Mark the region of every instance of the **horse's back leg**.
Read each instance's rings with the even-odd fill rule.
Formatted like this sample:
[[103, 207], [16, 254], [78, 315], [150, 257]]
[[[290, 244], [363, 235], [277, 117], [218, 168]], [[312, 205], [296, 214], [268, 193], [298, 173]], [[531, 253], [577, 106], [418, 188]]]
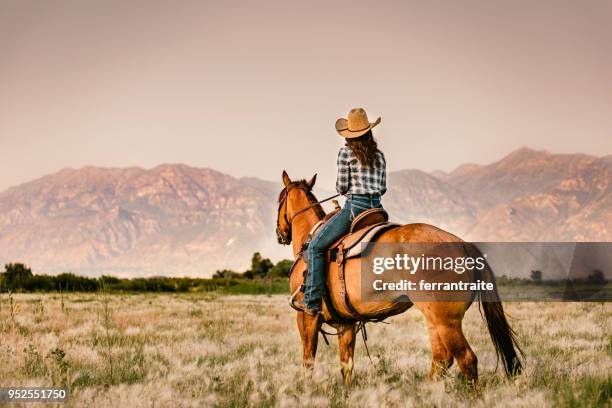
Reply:
[[452, 355], [457, 361], [459, 367], [470, 385], [475, 385], [478, 381], [477, 358], [468, 343], [462, 331], [462, 319], [453, 319], [451, 320], [440, 321], [435, 323], [435, 328], [446, 349], [450, 351]]
[[428, 321], [428, 329], [432, 355], [432, 366], [429, 374], [432, 379], [437, 379], [444, 375], [446, 371], [453, 363], [453, 355], [443, 342], [434, 324]]
[[339, 343], [339, 348], [341, 371], [345, 385], [350, 385], [352, 381], [352, 375], [354, 364], [354, 354], [356, 339], [356, 328], [355, 324], [344, 324], [340, 326], [338, 339]]

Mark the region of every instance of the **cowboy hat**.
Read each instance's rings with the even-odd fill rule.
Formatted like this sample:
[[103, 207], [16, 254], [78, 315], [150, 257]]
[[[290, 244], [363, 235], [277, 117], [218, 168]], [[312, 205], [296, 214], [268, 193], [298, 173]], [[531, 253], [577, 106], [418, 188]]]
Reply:
[[379, 124], [381, 120], [380, 116], [373, 124], [369, 122], [367, 115], [364, 109], [360, 108], [353, 108], [348, 114], [348, 119], [341, 118], [336, 121], [335, 127], [337, 131], [342, 137], [349, 138], [355, 138], [363, 135]]

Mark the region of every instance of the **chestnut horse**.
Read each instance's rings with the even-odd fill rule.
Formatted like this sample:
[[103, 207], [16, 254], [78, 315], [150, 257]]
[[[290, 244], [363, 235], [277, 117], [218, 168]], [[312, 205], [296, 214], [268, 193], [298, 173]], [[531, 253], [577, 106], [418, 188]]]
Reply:
[[[473, 292], [467, 301], [410, 301], [398, 303], [382, 303], [366, 306], [358, 299], [352, 300], [353, 306], [369, 319], [381, 320], [389, 316], [401, 313], [413, 305], [423, 313], [426, 319], [432, 353], [430, 377], [435, 379], [443, 375], [455, 360], [469, 384], [476, 385], [478, 380], [477, 358], [463, 334], [462, 323], [465, 313], [478, 293]], [[291, 292], [301, 295], [299, 289], [303, 282], [306, 265], [302, 258], [302, 248], [312, 227], [325, 216], [325, 212], [311, 191], [316, 179], [316, 175], [309, 181], [291, 181], [287, 173], [283, 172], [284, 187], [278, 199], [277, 235], [279, 242], [287, 245], [292, 243], [295, 261], [290, 278]], [[506, 319], [502, 305], [498, 300], [486, 297], [491, 295], [481, 291], [480, 296], [486, 300], [481, 302], [489, 332], [497, 354], [502, 361], [507, 375], [512, 376], [522, 371], [522, 363], [516, 352], [522, 353], [512, 329]], [[453, 235], [428, 224], [407, 224], [384, 231], [374, 241], [379, 242], [407, 243], [412, 242], [426, 243], [433, 242], [464, 242]], [[297, 311], [297, 323], [303, 347], [303, 362], [306, 368], [313, 368], [317, 347], [319, 330], [323, 322], [330, 320], [330, 314], [324, 302], [322, 315], [313, 316]], [[338, 324], [332, 323], [338, 330], [341, 371], [345, 383], [351, 384], [354, 351], [358, 326], [356, 322]], [[490, 281], [495, 280], [487, 264], [486, 272]], [[334, 286], [327, 276], [328, 287]], [[471, 245], [466, 243], [467, 253]]]

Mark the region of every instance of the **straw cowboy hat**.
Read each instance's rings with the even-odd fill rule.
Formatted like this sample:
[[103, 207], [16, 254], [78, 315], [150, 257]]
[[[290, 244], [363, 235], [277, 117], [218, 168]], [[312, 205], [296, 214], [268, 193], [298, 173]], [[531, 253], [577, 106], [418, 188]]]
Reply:
[[373, 124], [369, 122], [367, 115], [364, 109], [360, 108], [353, 108], [348, 114], [348, 119], [343, 118], [337, 119], [335, 126], [337, 131], [342, 137], [349, 138], [355, 138], [363, 135], [379, 124], [381, 120], [380, 116]]

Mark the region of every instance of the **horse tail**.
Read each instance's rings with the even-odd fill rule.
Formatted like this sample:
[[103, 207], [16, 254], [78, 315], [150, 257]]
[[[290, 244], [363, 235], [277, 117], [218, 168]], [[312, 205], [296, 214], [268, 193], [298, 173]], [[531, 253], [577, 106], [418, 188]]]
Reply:
[[[487, 283], [493, 283], [494, 287], [493, 291], [485, 290], [480, 291], [480, 303], [484, 312], [484, 317], [491, 338], [495, 348], [498, 361], [501, 358], [506, 374], [509, 378], [519, 374], [523, 371], [523, 362], [524, 354], [518, 343], [516, 332], [511, 328], [498, 295], [494, 274], [489, 264], [484, 259], [484, 268], [479, 271], [480, 278]], [[469, 245], [472, 256], [484, 258], [479, 249], [473, 245]]]

